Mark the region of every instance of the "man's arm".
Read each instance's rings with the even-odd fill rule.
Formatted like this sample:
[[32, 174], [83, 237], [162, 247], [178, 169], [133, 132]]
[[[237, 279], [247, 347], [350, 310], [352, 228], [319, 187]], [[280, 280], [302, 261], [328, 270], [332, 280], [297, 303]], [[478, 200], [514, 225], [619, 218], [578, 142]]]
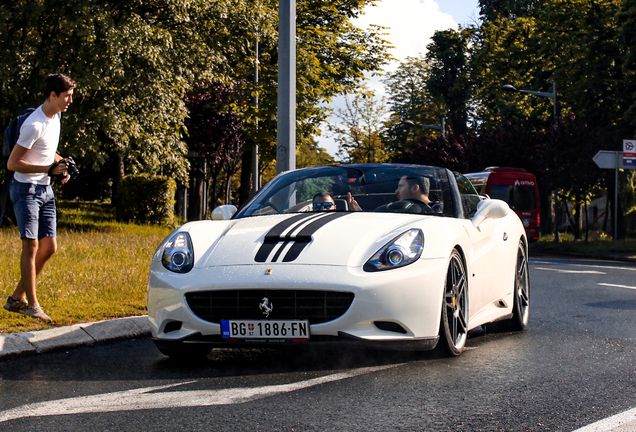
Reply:
[[[25, 161], [24, 158], [29, 150], [21, 145], [15, 145], [8, 160], [7, 165], [8, 170], [23, 173], [47, 173], [51, 165], [45, 166], [34, 165]], [[60, 163], [53, 169], [52, 174], [57, 175], [64, 173], [66, 178], [66, 171], [67, 167], [65, 163]], [[55, 156], [55, 161], [57, 162], [63, 158], [57, 154]]]

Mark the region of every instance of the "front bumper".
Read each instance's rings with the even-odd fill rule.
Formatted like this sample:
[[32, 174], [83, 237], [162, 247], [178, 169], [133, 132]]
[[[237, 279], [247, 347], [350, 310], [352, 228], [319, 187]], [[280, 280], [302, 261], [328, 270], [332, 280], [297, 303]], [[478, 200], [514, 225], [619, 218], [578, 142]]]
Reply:
[[186, 274], [171, 273], [157, 261], [153, 261], [150, 272], [148, 292], [148, 314], [155, 343], [166, 348], [183, 343], [204, 343], [216, 346], [253, 346], [262, 344], [273, 345], [277, 343], [260, 342], [248, 343], [221, 339], [221, 324], [206, 321], [195, 315], [187, 304], [185, 294], [196, 291], [274, 289], [315, 290], [349, 292], [354, 294], [353, 303], [343, 315], [330, 321], [310, 326], [310, 344], [335, 343], [357, 344], [390, 348], [431, 349], [437, 342], [447, 261], [443, 259], [421, 259], [408, 266], [380, 272], [368, 273], [359, 268], [340, 266], [283, 264], [267, 264], [197, 268]]

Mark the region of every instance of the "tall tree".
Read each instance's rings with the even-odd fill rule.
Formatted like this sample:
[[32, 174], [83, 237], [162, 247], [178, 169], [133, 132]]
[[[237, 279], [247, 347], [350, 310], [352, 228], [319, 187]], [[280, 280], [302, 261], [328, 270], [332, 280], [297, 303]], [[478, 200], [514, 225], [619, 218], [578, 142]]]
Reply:
[[470, 29], [457, 31], [450, 29], [435, 32], [432, 38], [432, 42], [428, 45], [426, 57], [430, 65], [430, 72], [426, 80], [427, 88], [432, 97], [440, 101], [445, 107], [447, 117], [451, 126], [456, 133], [462, 134], [466, 133], [469, 114], [468, 109], [471, 97], [471, 93], [468, 46], [472, 33]]
[[479, 0], [480, 16], [484, 22], [488, 22], [495, 21], [499, 18], [513, 19], [527, 16], [542, 5], [543, 0]]
[[189, 112], [189, 116], [185, 123], [187, 130], [186, 142], [191, 150], [207, 161], [204, 177], [206, 184], [211, 182], [210, 193], [210, 207], [212, 208], [217, 204], [219, 176], [223, 173], [225, 177], [224, 190], [225, 203], [230, 204], [230, 184], [232, 176], [236, 173], [240, 165], [240, 158], [245, 144], [240, 132], [244, 122], [240, 119], [239, 112], [245, 103], [235, 91], [235, 87], [221, 84], [209, 85], [204, 84], [186, 95], [185, 100]]
[[623, 56], [623, 66], [624, 78], [626, 83], [625, 94], [627, 101], [626, 110], [622, 119], [622, 123], [626, 130], [627, 136], [632, 138], [636, 138], [636, 1], [632, 0], [624, 0], [621, 9], [617, 18], [617, 22], [619, 23], [618, 40], [619, 47]]
[[364, 87], [360, 92], [354, 95], [352, 99], [345, 97], [345, 108], [337, 110], [336, 115], [340, 118], [341, 122], [328, 126], [339, 146], [337, 157], [341, 160], [349, 163], [374, 162], [383, 162], [385, 158], [385, 152], [381, 142], [382, 126], [382, 121], [387, 112], [384, 98], [376, 100], [374, 92]]
[[407, 120], [422, 124], [439, 124], [445, 113], [443, 103], [438, 99], [433, 97], [427, 88], [427, 81], [431, 71], [431, 64], [425, 57], [407, 57], [397, 68], [394, 72], [388, 72], [383, 82], [387, 93], [387, 104], [390, 110], [390, 115], [385, 124], [383, 142], [386, 150], [392, 159], [401, 159], [410, 152], [412, 145], [420, 139], [421, 134], [405, 127], [403, 122]]

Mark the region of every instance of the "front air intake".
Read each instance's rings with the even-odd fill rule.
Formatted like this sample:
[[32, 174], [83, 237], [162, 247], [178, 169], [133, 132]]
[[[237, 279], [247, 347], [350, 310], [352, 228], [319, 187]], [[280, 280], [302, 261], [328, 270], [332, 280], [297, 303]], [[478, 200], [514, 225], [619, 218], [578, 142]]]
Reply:
[[[242, 319], [247, 320], [263, 319], [280, 320], [308, 320], [310, 324], [319, 324], [334, 320], [344, 315], [353, 302], [354, 294], [347, 292], [319, 291], [315, 290], [223, 290], [217, 291], [190, 292], [186, 294], [186, 302], [194, 314], [203, 320], [214, 323], [218, 323], [222, 320]], [[268, 306], [272, 309], [267, 317], [260, 305], [266, 297]]]

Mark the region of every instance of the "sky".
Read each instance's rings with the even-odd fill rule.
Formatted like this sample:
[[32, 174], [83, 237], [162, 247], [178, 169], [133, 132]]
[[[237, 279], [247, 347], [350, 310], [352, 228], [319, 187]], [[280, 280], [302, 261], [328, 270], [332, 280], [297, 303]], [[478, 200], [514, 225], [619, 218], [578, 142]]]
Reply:
[[[386, 66], [385, 71], [394, 71], [399, 63], [407, 57], [415, 57], [426, 54], [426, 46], [430, 43], [430, 39], [435, 31], [456, 28], [460, 25], [466, 26], [477, 21], [479, 13], [477, 0], [379, 0], [376, 6], [365, 9], [365, 14], [353, 22], [357, 27], [364, 28], [371, 24], [387, 27], [388, 34], [385, 38], [395, 47], [390, 53], [398, 60]], [[337, 149], [337, 145], [332, 138], [328, 136], [325, 125], [322, 135], [316, 137], [320, 147], [325, 148], [331, 155], [335, 156]], [[381, 81], [382, 77], [376, 77], [368, 80], [365, 84], [376, 92], [376, 97], [384, 96], [384, 89]], [[344, 106], [344, 97], [335, 99], [329, 106], [336, 109]], [[337, 118], [332, 117], [329, 122], [337, 122]]]

